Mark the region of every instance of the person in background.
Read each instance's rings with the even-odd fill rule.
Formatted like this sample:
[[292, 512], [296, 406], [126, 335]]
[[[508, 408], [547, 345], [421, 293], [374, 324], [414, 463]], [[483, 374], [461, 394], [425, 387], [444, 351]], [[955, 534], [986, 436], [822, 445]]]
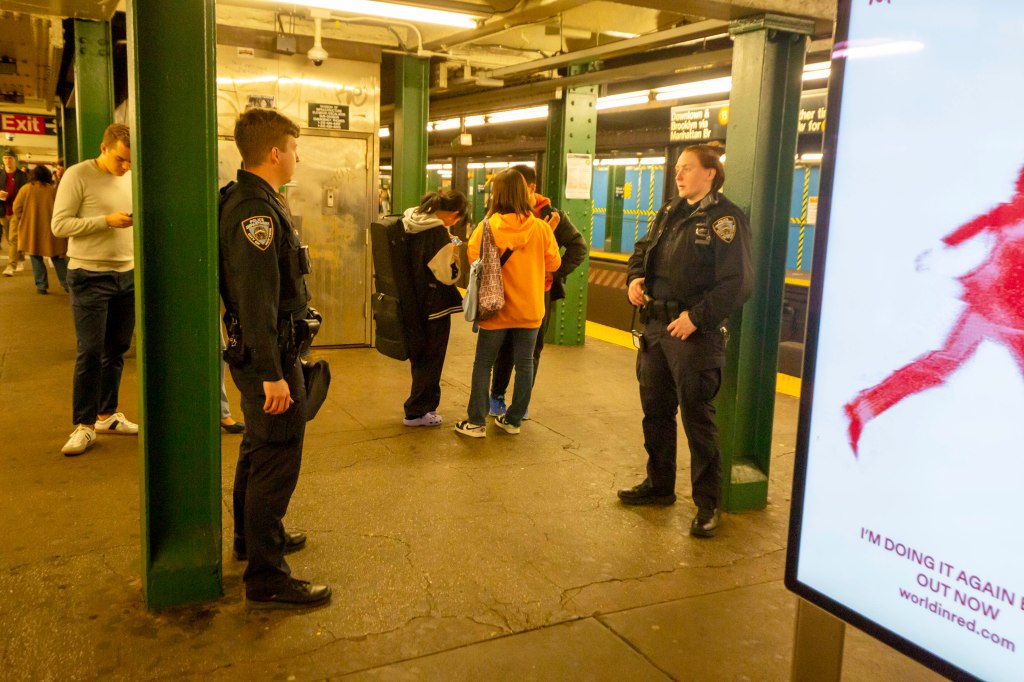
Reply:
[[65, 165], [63, 160], [59, 160], [56, 164], [53, 173], [54, 181], [55, 185], [59, 185], [60, 180], [65, 172]]
[[720, 147], [696, 145], [685, 148], [676, 165], [676, 183], [679, 196], [660, 210], [648, 234], [638, 240], [627, 267], [628, 300], [640, 309], [641, 330], [637, 365], [643, 420], [644, 444], [648, 455], [647, 476], [639, 485], [617, 492], [623, 505], [672, 505], [675, 501], [677, 433], [676, 412], [680, 408], [691, 455], [692, 498], [698, 510], [690, 525], [690, 534], [697, 537], [714, 537], [720, 522], [721, 474], [721, 451], [713, 401], [720, 388], [725, 357], [726, 333], [722, 323], [746, 301], [752, 290], [751, 234], [747, 216], [720, 192], [725, 179]]
[[49, 283], [45, 257], [50, 258], [61, 287], [68, 292], [66, 255], [68, 247], [67, 239], [54, 237], [51, 228], [56, 191], [49, 168], [40, 165], [32, 169], [32, 181], [22, 188], [15, 200], [10, 231], [16, 234], [20, 251], [30, 256], [37, 292], [44, 295], [48, 293]]
[[418, 206], [406, 210], [403, 215], [412, 280], [423, 336], [417, 343], [410, 343], [412, 382], [410, 394], [404, 405], [405, 416], [403, 423], [407, 426], [438, 426], [444, 421], [437, 411], [441, 394], [440, 381], [450, 335], [451, 315], [462, 311], [462, 298], [455, 285], [459, 275], [457, 246], [459, 242], [448, 230], [463, 220], [467, 205], [465, 196], [458, 191], [430, 192], [423, 196]]
[[479, 331], [474, 362], [467, 419], [456, 423], [456, 432], [471, 437], [485, 437], [491, 372], [500, 347], [508, 336], [512, 338], [514, 366], [516, 374], [512, 402], [506, 413], [495, 418], [495, 424], [510, 434], [519, 434], [522, 419], [528, 409], [533, 380], [533, 357], [537, 333], [544, 315], [544, 285], [546, 273], [558, 270], [561, 260], [551, 227], [532, 213], [526, 181], [518, 171], [506, 168], [492, 177], [492, 192], [488, 215], [472, 233], [468, 246], [469, 260], [476, 260], [480, 255], [483, 230], [490, 229], [499, 254], [503, 256], [502, 276], [505, 298], [504, 307], [494, 316], [478, 322]]
[[[544, 344], [544, 338], [549, 323], [554, 302], [565, 298], [565, 280], [586, 258], [588, 247], [582, 235], [575, 227], [564, 212], [552, 206], [550, 199], [536, 193], [536, 172], [532, 167], [525, 165], [514, 165], [513, 169], [519, 172], [526, 179], [531, 209], [534, 216], [547, 221], [552, 228], [558, 248], [563, 250], [561, 264], [556, 272], [548, 274], [545, 280], [544, 315], [538, 331], [533, 357], [534, 383], [539, 367], [539, 360]], [[513, 364], [512, 339], [508, 336], [500, 349], [494, 367], [489, 402], [489, 414], [496, 417], [506, 413], [505, 393], [511, 378]], [[528, 413], [522, 419], [528, 419]]]
[[223, 358], [223, 352], [226, 348], [222, 327], [220, 327], [220, 348], [222, 355], [219, 365], [220, 367], [220, 426], [223, 431], [230, 434], [240, 434], [245, 432], [245, 424], [237, 421], [232, 417], [230, 405], [226, 391], [225, 381], [226, 363]]
[[105, 130], [100, 147], [100, 156], [74, 165], [67, 170], [56, 194], [52, 225], [53, 235], [68, 238], [68, 284], [76, 332], [78, 353], [75, 370], [73, 393], [73, 423], [77, 426], [62, 449], [65, 456], [79, 456], [94, 444], [97, 432], [136, 436], [139, 427], [117, 410], [124, 355], [129, 348], [135, 324], [134, 249], [130, 147], [130, 130], [125, 124], [112, 124]]
[[18, 249], [17, 236], [10, 231], [10, 225], [13, 212], [14, 201], [21, 188], [28, 182], [27, 173], [17, 168], [17, 160], [13, 151], [8, 149], [3, 152], [0, 170], [0, 224], [3, 238], [8, 241], [8, 264], [2, 272], [3, 276], [13, 276], [16, 271], [23, 269], [22, 258]]

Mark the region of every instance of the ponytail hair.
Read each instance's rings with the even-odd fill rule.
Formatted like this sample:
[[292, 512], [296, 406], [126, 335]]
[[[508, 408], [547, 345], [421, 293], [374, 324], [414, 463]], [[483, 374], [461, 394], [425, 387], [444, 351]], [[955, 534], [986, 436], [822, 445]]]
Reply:
[[467, 205], [467, 201], [465, 195], [457, 191], [448, 191], [444, 192], [430, 192], [424, 195], [421, 200], [416, 212], [423, 214], [433, 214], [439, 210], [455, 212], [462, 214], [466, 213]]

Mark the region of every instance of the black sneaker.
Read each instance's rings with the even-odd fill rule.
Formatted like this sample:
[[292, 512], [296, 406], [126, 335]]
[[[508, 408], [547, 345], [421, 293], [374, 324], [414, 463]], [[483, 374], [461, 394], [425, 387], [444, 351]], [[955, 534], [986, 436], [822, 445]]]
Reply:
[[251, 608], [273, 609], [306, 608], [324, 605], [330, 600], [331, 590], [329, 586], [323, 585], [313, 585], [307, 581], [295, 579], [289, 579], [288, 585], [284, 588], [272, 593], [246, 596], [246, 601]]
[[720, 519], [721, 515], [718, 509], [712, 510], [698, 510], [697, 515], [692, 519], [690, 530], [690, 535], [695, 537], [706, 538], [714, 537], [720, 524]]
[[[285, 531], [285, 539], [284, 554], [290, 554], [298, 551], [304, 548], [306, 544], [307, 538], [306, 534], [302, 532], [293, 532]], [[245, 547], [236, 544], [233, 551], [234, 558], [238, 561], [247, 561], [247, 555]]]
[[636, 506], [643, 505], [647, 505], [666, 506], [674, 504], [676, 500], [676, 495], [671, 492], [659, 492], [655, 491], [649, 481], [645, 479], [642, 483], [635, 486], [629, 489], [619, 490], [617, 494], [623, 504]]

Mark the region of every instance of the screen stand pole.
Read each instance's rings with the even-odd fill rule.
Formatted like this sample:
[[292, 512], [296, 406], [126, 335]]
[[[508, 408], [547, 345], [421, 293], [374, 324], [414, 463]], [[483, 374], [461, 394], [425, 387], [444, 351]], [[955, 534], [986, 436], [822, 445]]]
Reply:
[[791, 682], [840, 682], [841, 675], [845, 630], [845, 623], [832, 615], [803, 599], [798, 599]]

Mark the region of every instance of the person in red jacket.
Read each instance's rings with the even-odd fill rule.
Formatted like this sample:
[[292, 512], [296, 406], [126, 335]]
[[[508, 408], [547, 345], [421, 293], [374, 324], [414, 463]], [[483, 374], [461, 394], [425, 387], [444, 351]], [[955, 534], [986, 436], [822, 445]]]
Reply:
[[532, 213], [526, 180], [517, 170], [507, 169], [496, 174], [492, 180], [492, 197], [487, 217], [472, 233], [468, 246], [469, 260], [476, 260], [480, 254], [483, 229], [490, 229], [499, 253], [510, 252], [502, 267], [505, 305], [495, 316], [479, 322], [479, 333], [473, 370], [468, 418], [456, 424], [456, 432], [472, 437], [486, 437], [486, 417], [488, 412], [491, 372], [500, 348], [506, 337], [511, 335], [516, 376], [512, 402], [505, 414], [496, 417], [495, 424], [510, 434], [519, 433], [521, 421], [528, 408], [533, 382], [533, 355], [538, 331], [544, 316], [544, 292], [547, 273], [556, 271], [562, 262], [551, 227]]

